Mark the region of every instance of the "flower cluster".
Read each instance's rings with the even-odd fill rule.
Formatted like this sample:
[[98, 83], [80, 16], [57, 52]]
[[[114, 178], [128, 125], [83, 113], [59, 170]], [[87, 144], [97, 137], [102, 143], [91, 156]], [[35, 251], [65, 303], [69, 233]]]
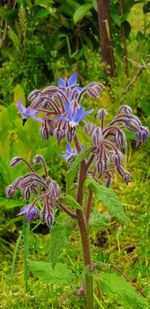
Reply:
[[[100, 83], [94, 82], [82, 88], [78, 86], [77, 81], [77, 73], [73, 73], [66, 81], [59, 77], [57, 86], [51, 86], [47, 87], [42, 90], [36, 90], [32, 91], [28, 97], [28, 98], [31, 103], [29, 108], [25, 108], [19, 100], [18, 105], [18, 109], [23, 118], [23, 124], [27, 118], [33, 118], [38, 121], [42, 123], [40, 131], [43, 138], [47, 140], [52, 135], [56, 136], [59, 143], [63, 137], [67, 137], [68, 142], [71, 142], [74, 136], [76, 128], [82, 120], [85, 117], [94, 110], [84, 111], [81, 105], [81, 100], [84, 94], [88, 94], [90, 96], [94, 98], [99, 98], [99, 91], [103, 90], [104, 86]], [[43, 119], [36, 117], [36, 113], [43, 112]]]
[[106, 186], [110, 186], [112, 179], [112, 172], [116, 170], [119, 174], [125, 181], [128, 184], [130, 178], [130, 174], [124, 170], [122, 165], [126, 151], [127, 147], [127, 143], [125, 134], [122, 129], [127, 129], [135, 133], [136, 145], [139, 145], [140, 142], [145, 142], [148, 135], [148, 128], [142, 126], [141, 122], [136, 116], [132, 114], [132, 111], [130, 107], [126, 105], [120, 106], [120, 108], [114, 119], [105, 127], [104, 126], [105, 118], [107, 114], [106, 109], [100, 109], [98, 113], [98, 117], [101, 122], [101, 127], [96, 127], [92, 123], [88, 123], [85, 127], [85, 132], [91, 136], [94, 147], [94, 154], [93, 154], [95, 165], [95, 173], [98, 173], [99, 176], [106, 176]]
[[[22, 160], [26, 164], [29, 169], [29, 173], [23, 176], [21, 176], [14, 180], [13, 183], [6, 188], [6, 194], [8, 198], [12, 198], [17, 190], [20, 190], [22, 195], [27, 202], [26, 206], [22, 208], [18, 215], [25, 215], [27, 222], [28, 222], [33, 218], [40, 218], [41, 222], [46, 223], [50, 227], [53, 225], [55, 216], [54, 209], [58, 202], [60, 197], [60, 189], [57, 183], [51, 179], [48, 175], [44, 158], [40, 155], [36, 155], [33, 160], [33, 163], [40, 163], [43, 165], [45, 173], [45, 177], [42, 177], [37, 174], [29, 163], [24, 159], [20, 157], [14, 157], [10, 163], [10, 167], [14, 167], [18, 165]], [[36, 205], [43, 199], [42, 208], [38, 209]], [[38, 196], [30, 203], [32, 195]]]

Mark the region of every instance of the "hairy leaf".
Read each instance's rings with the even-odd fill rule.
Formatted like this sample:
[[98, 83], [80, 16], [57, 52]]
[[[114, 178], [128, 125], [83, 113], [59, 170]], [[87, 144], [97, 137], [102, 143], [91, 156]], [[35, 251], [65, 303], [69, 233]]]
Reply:
[[91, 187], [98, 201], [101, 201], [109, 212], [113, 215], [121, 222], [125, 222], [127, 219], [127, 218], [124, 212], [122, 205], [117, 196], [115, 192], [111, 189], [97, 183], [94, 179], [90, 178], [89, 177], [86, 181], [86, 185], [87, 187]]
[[148, 309], [149, 307], [147, 302], [145, 298], [140, 296], [132, 285], [117, 274], [115, 273], [102, 273], [98, 280], [102, 289], [103, 293], [117, 300], [118, 302], [119, 303], [124, 305], [124, 308], [129, 309]]
[[97, 209], [93, 208], [90, 216], [90, 227], [96, 227], [100, 229], [100, 228], [104, 228], [108, 226], [107, 225], [111, 218], [110, 217], [108, 214], [104, 213], [103, 214], [98, 211]]
[[[66, 226], [63, 224], [59, 222], [51, 229], [51, 234], [49, 252], [49, 256], [52, 267], [54, 268], [55, 264], [59, 261], [61, 253], [62, 253], [64, 248], [66, 248], [68, 241], [68, 236], [70, 228], [70, 225], [67, 224]], [[61, 218], [60, 218], [61, 220], [63, 219]]]
[[63, 285], [71, 283], [73, 279], [73, 276], [71, 271], [68, 267], [68, 265], [62, 264], [60, 263], [56, 264], [55, 268], [53, 269], [51, 264], [47, 262], [37, 261], [29, 261], [29, 268], [32, 273], [39, 279], [45, 283], [50, 284], [54, 284]]
[[63, 195], [62, 197], [61, 195], [61, 200], [65, 205], [70, 206], [73, 208], [77, 209], [81, 209], [81, 207], [79, 203], [77, 203], [77, 202], [74, 197], [73, 197], [70, 195]]

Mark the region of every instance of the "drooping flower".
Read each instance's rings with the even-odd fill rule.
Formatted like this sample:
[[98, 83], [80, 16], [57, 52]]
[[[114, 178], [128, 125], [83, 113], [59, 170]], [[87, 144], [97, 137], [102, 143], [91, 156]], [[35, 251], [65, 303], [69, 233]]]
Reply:
[[91, 135], [94, 146], [94, 154], [95, 170], [99, 175], [99, 177], [104, 176], [106, 177], [106, 186], [110, 186], [112, 179], [112, 171], [117, 171], [127, 184], [130, 180], [130, 174], [123, 169], [122, 165], [124, 157], [127, 147], [127, 143], [125, 134], [122, 130], [126, 128], [131, 131], [135, 132], [136, 142], [136, 146], [141, 142], [145, 142], [149, 132], [148, 128], [142, 126], [140, 121], [137, 116], [133, 115], [130, 107], [124, 104], [119, 110], [114, 119], [104, 128], [104, 124], [105, 117], [107, 113], [103, 108], [98, 113], [98, 117], [101, 122], [101, 127], [96, 127], [89, 122], [85, 127], [85, 132], [90, 135]]
[[31, 205], [26, 205], [26, 206], [22, 208], [18, 214], [18, 216], [21, 215], [25, 215], [26, 221], [29, 222], [34, 218], [36, 219], [38, 216], [38, 212], [39, 214], [37, 207], [33, 206], [32, 208]]
[[37, 121], [43, 123], [43, 120], [41, 118], [37, 117], [36, 118], [36, 114], [39, 112], [36, 110], [31, 108], [30, 106], [26, 108], [22, 103], [20, 99], [17, 104], [17, 106], [18, 110], [21, 115], [23, 119], [23, 125], [25, 122], [25, 120], [29, 119], [27, 118], [32, 118]]
[[[27, 202], [26, 206], [22, 208], [18, 215], [24, 215], [28, 223], [34, 218], [36, 219], [37, 217], [42, 218], [42, 223], [46, 223], [50, 228], [54, 221], [54, 217], [55, 213], [54, 213], [53, 209], [59, 202], [61, 191], [59, 185], [48, 176], [48, 172], [44, 158], [40, 155], [36, 155], [33, 159], [33, 163], [38, 164], [42, 164], [43, 166], [45, 176], [43, 177], [39, 176], [34, 170], [30, 164], [25, 158], [19, 157], [14, 157], [11, 161], [10, 167], [14, 167], [17, 165], [16, 162], [19, 158], [29, 169], [29, 173], [19, 177], [10, 184], [6, 189], [6, 194], [7, 198], [11, 199], [14, 195], [17, 190], [20, 190], [22, 195]], [[42, 201], [41, 204], [42, 207], [40, 211], [36, 206], [39, 201]], [[36, 195], [35, 199], [32, 198], [31, 204], [29, 201], [33, 194]], [[41, 216], [42, 213], [42, 217]]]
[[83, 107], [81, 105], [79, 108], [74, 114], [72, 111], [70, 105], [66, 102], [65, 103], [64, 105], [65, 109], [66, 113], [67, 111], [68, 117], [63, 116], [65, 117], [59, 116], [57, 118], [58, 120], [62, 120], [69, 123], [69, 126], [72, 128], [74, 128], [79, 125], [79, 124], [82, 120], [84, 118], [89, 114], [93, 112], [93, 110], [83, 111]]

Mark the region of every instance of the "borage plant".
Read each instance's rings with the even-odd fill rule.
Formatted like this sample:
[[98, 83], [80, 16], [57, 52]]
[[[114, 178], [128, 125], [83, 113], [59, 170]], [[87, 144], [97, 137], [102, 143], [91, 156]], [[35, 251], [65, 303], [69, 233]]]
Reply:
[[[10, 163], [10, 167], [16, 167], [22, 160], [30, 171], [26, 174], [16, 179], [6, 190], [8, 198], [12, 198], [17, 190], [19, 190], [28, 203], [20, 210], [19, 215], [24, 215], [27, 221], [39, 218], [42, 223], [46, 223], [50, 229], [55, 221], [55, 208], [57, 207], [62, 210], [73, 219], [77, 222], [80, 232], [85, 270], [85, 275], [83, 287], [80, 291], [81, 295], [86, 297], [86, 309], [92, 309], [94, 305], [93, 294], [93, 279], [96, 275], [96, 265], [92, 263], [90, 251], [89, 226], [91, 210], [93, 203], [93, 193], [100, 199], [110, 199], [110, 203], [114, 196], [114, 192], [109, 188], [112, 182], [114, 173], [118, 173], [127, 185], [130, 179], [130, 175], [128, 171], [124, 170], [123, 165], [127, 147], [126, 137], [123, 130], [126, 129], [135, 132], [136, 146], [145, 141], [148, 135], [148, 129], [142, 125], [140, 120], [133, 114], [131, 108], [125, 105], [121, 106], [112, 121], [106, 124], [106, 119], [107, 113], [105, 109], [98, 110], [99, 127], [92, 123], [86, 123], [84, 127], [85, 133], [90, 136], [91, 144], [82, 146], [78, 134], [78, 128], [86, 116], [93, 112], [93, 110], [85, 111], [81, 103], [82, 98], [86, 94], [94, 98], [99, 98], [99, 93], [105, 88], [100, 82], [94, 82], [82, 88], [77, 85], [77, 75], [75, 72], [69, 79], [65, 80], [59, 77], [57, 86], [51, 86], [47, 87], [42, 90], [35, 90], [30, 94], [28, 98], [31, 103], [29, 107], [25, 108], [19, 100], [18, 107], [19, 112], [22, 116], [24, 124], [27, 119], [32, 117], [37, 121], [41, 122], [41, 127], [40, 131], [43, 138], [47, 140], [51, 136], [55, 136], [59, 144], [62, 139], [67, 140], [66, 151], [62, 156], [69, 163], [69, 169], [66, 179], [70, 187], [66, 186], [66, 192], [62, 194], [59, 185], [49, 176], [44, 159], [41, 155], [36, 155], [33, 160], [33, 163], [43, 164], [44, 172], [43, 177], [39, 176], [28, 162], [24, 158], [18, 157], [13, 158]], [[44, 114], [42, 119], [36, 116], [39, 112]], [[77, 182], [75, 195], [72, 188]]]

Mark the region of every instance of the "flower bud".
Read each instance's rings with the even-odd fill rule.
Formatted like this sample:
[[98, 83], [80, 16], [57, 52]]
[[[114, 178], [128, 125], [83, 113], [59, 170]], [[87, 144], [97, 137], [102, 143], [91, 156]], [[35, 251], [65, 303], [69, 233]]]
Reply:
[[22, 188], [27, 186], [31, 184], [33, 181], [32, 177], [28, 176], [23, 178], [22, 179], [19, 184], [19, 187]]
[[42, 223], [46, 223], [49, 228], [52, 228], [50, 227], [54, 224], [55, 218], [55, 213], [53, 209], [49, 207], [51, 206], [50, 205], [46, 205], [45, 203], [44, 207], [40, 213], [40, 219]]
[[28, 201], [29, 201], [31, 192], [29, 187], [26, 187], [23, 191], [24, 198]]
[[106, 185], [105, 183], [106, 187], [110, 187], [110, 186], [112, 182], [112, 174], [109, 172], [107, 172], [106, 175]]
[[38, 97], [40, 93], [41, 95], [41, 91], [36, 89], [37, 90], [33, 90], [30, 94], [29, 93], [28, 100], [35, 100], [33, 99], [37, 98], [37, 95]]
[[47, 127], [42, 125], [41, 129], [40, 127], [40, 132], [44, 140], [48, 140], [49, 136], [49, 131]]
[[34, 164], [37, 164], [41, 162], [41, 161], [45, 161], [43, 157], [44, 156], [39, 155], [35, 155], [37, 156], [34, 156], [33, 161]]
[[98, 128], [94, 129], [92, 136], [92, 139], [95, 146], [100, 145], [100, 143], [101, 143], [103, 139], [102, 135], [102, 131], [101, 128]]
[[120, 108], [118, 113], [121, 113], [132, 114], [132, 110], [130, 106], [126, 105], [122, 105]]
[[142, 128], [141, 133], [141, 139], [144, 143], [145, 142], [148, 136], [149, 132], [148, 128], [146, 127], [141, 126], [141, 130]]
[[113, 153], [112, 157], [116, 166], [120, 165], [121, 161], [121, 157], [120, 157], [119, 153]]
[[67, 132], [66, 136], [67, 134], [67, 140], [70, 144], [74, 136], [75, 131], [73, 127], [73, 130], [72, 128], [68, 128]]
[[12, 185], [10, 185], [6, 188], [5, 193], [7, 198], [11, 199], [13, 196], [15, 192], [15, 191]]
[[104, 118], [107, 114], [107, 113], [106, 109], [103, 108], [99, 110], [97, 114], [98, 119], [100, 120], [104, 119]]
[[50, 190], [52, 197], [56, 200], [58, 200], [60, 197], [61, 192], [59, 187], [57, 183], [53, 181], [52, 181], [50, 185]]
[[54, 131], [54, 135], [56, 136], [58, 143], [64, 138], [65, 134], [64, 130], [60, 128], [55, 128]]
[[84, 128], [85, 132], [89, 135], [91, 135], [93, 132], [95, 128], [95, 126], [91, 123], [87, 123]]
[[131, 177], [129, 173], [127, 172], [125, 172], [124, 175], [124, 177], [123, 177], [127, 185], [128, 185], [128, 183]]
[[20, 157], [14, 157], [10, 162], [9, 166], [11, 167], [15, 167], [20, 163], [21, 159]]
[[92, 89], [92, 87], [88, 89], [87, 92], [91, 97], [95, 98], [99, 98], [99, 94], [97, 90], [93, 87]]

